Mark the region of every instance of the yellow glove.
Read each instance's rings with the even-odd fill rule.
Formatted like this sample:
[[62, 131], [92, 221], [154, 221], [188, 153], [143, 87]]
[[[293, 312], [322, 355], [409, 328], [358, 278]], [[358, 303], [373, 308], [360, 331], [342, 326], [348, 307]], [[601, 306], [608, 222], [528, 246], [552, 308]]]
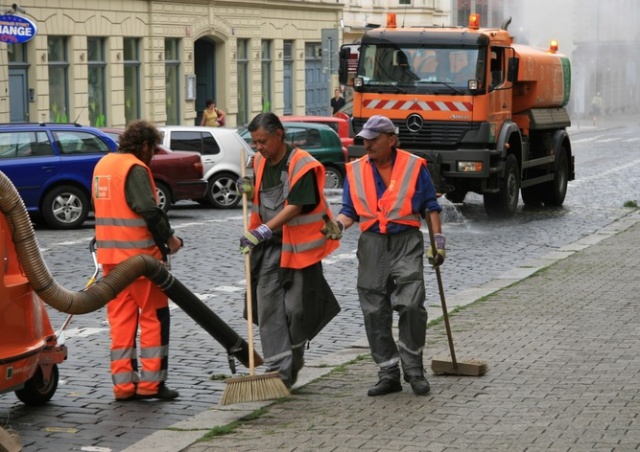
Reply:
[[326, 213], [323, 217], [325, 224], [323, 228], [321, 229], [321, 233], [325, 235], [327, 239], [333, 240], [337, 240], [341, 239], [344, 228], [344, 224], [340, 221], [331, 220]]
[[236, 181], [236, 184], [238, 191], [241, 195], [246, 194], [248, 199], [251, 199], [253, 197], [254, 189], [252, 182], [250, 178], [245, 176], [240, 178]]
[[440, 266], [444, 261], [446, 257], [445, 245], [446, 241], [445, 236], [437, 232], [434, 236], [434, 240], [436, 247], [436, 256], [433, 255], [433, 248], [430, 243], [426, 251], [426, 255], [429, 263], [433, 266]]

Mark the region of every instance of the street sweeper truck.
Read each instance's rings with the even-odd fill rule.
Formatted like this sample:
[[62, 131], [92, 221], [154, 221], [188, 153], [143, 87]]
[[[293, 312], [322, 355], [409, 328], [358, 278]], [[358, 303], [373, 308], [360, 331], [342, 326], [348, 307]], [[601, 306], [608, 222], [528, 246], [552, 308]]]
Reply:
[[[516, 212], [520, 194], [526, 205], [560, 206], [564, 202], [568, 182], [575, 178], [574, 158], [567, 129], [571, 123], [566, 107], [569, 101], [571, 73], [569, 59], [558, 52], [558, 44], [553, 40], [549, 48], [543, 50], [515, 43], [507, 30], [510, 19], [497, 28], [480, 28], [480, 16], [472, 13], [467, 27], [418, 27], [396, 28], [395, 15], [389, 14], [386, 27], [368, 30], [359, 42], [357, 64], [353, 63], [352, 44], [344, 45], [340, 52], [340, 81], [353, 87], [353, 128], [357, 134], [369, 117], [382, 114], [394, 122], [402, 149], [424, 156], [438, 190], [453, 202], [462, 202], [469, 191], [482, 194], [487, 215], [508, 217]], [[348, 152], [351, 159], [365, 155], [363, 141], [357, 139]]]

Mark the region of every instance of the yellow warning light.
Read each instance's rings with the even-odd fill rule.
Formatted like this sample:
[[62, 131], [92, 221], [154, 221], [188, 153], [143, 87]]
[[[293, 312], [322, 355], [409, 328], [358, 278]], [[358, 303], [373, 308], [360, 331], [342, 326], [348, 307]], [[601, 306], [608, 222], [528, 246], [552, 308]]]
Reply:
[[471, 14], [469, 17], [469, 24], [467, 28], [476, 30], [479, 29], [480, 25], [480, 14]]
[[558, 42], [557, 40], [551, 40], [550, 43], [549, 49], [549, 53], [555, 53], [557, 52], [559, 47]]
[[396, 28], [396, 14], [394, 13], [387, 13], [387, 28]]

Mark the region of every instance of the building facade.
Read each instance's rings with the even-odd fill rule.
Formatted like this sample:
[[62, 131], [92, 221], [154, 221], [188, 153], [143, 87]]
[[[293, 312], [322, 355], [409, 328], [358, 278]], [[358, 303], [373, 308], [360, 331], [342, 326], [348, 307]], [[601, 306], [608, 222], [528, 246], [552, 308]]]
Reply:
[[36, 36], [28, 42], [17, 44], [0, 43], [0, 122], [75, 122], [97, 126], [122, 127], [133, 119], [143, 118], [157, 124], [197, 124], [207, 99], [214, 99], [219, 107], [227, 113], [227, 127], [245, 124], [257, 113], [267, 110], [282, 114], [307, 114], [327, 112], [332, 93], [330, 89], [331, 77], [323, 67], [321, 55], [321, 29], [339, 29], [343, 5], [333, 0], [211, 1], [153, 0], [28, 0], [19, 5], [25, 11], [6, 11], [4, 16], [14, 14], [29, 18], [37, 27]]

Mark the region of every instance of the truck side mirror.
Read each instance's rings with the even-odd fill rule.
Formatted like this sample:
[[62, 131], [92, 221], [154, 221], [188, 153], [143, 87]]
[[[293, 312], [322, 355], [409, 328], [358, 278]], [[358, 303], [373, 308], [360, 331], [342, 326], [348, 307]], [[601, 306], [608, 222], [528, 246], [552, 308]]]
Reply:
[[517, 82], [517, 78], [519, 67], [519, 59], [515, 57], [510, 57], [508, 61], [508, 66], [507, 79], [508, 81], [513, 83]]
[[348, 64], [350, 53], [350, 48], [342, 48], [339, 52], [339, 66], [338, 70], [339, 76], [339, 83], [342, 85], [348, 85]]

